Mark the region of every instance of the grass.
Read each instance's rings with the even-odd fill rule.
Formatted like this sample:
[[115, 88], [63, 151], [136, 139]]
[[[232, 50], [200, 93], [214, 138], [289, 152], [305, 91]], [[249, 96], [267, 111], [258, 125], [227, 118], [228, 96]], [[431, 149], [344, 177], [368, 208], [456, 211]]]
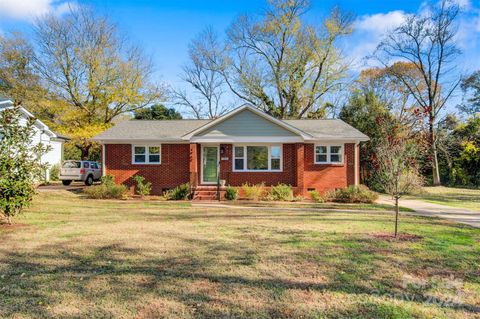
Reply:
[[185, 203], [100, 200], [88, 200], [68, 191], [40, 193], [27, 213], [17, 219], [18, 227], [0, 227], [0, 318], [308, 318], [477, 318], [480, 305], [480, 278], [479, 274], [480, 230], [438, 219], [401, 215], [401, 232], [419, 235], [422, 239], [409, 241], [381, 240], [374, 235], [393, 231], [392, 214], [379, 212], [352, 213], [333, 211], [311, 212], [277, 210], [273, 208], [249, 209], [193, 207]]
[[[258, 201], [254, 201], [242, 200], [240, 201], [225, 201], [221, 204], [227, 204], [237, 206], [265, 207], [299, 208], [331, 209], [340, 210], [355, 210], [386, 211], [394, 211], [394, 205], [375, 203], [370, 204], [366, 203], [336, 203], [332, 202], [324, 203], [300, 202], [278, 202]], [[414, 212], [414, 210], [409, 208], [404, 207], [400, 207], [400, 211], [405, 212]]]
[[414, 196], [410, 196], [410, 198], [419, 199], [429, 202], [453, 207], [462, 208], [480, 211], [480, 189], [466, 189], [462, 188], [440, 187], [424, 187], [423, 192], [419, 194]]

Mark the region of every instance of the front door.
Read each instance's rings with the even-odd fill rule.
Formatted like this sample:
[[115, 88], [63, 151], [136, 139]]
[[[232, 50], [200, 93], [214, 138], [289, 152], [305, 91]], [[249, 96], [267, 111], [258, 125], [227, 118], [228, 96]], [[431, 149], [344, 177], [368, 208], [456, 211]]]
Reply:
[[218, 165], [219, 161], [218, 156], [218, 146], [203, 146], [202, 149], [202, 182], [206, 184], [216, 184], [218, 180]]

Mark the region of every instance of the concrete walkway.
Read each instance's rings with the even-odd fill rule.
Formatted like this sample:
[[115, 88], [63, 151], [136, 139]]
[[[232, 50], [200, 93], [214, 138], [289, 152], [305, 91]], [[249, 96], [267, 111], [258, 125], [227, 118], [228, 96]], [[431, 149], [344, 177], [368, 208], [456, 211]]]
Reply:
[[[415, 214], [425, 216], [437, 217], [461, 223], [470, 225], [474, 227], [480, 228], [480, 211], [471, 210], [446, 206], [427, 202], [419, 200], [407, 199], [400, 199], [400, 206], [401, 206], [415, 210]], [[387, 196], [382, 195], [377, 202], [380, 203], [394, 205], [394, 200]]]

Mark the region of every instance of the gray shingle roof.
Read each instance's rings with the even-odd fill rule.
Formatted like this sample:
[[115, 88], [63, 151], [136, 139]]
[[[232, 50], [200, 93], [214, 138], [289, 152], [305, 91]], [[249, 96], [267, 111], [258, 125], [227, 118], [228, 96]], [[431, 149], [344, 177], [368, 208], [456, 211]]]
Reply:
[[95, 137], [94, 140], [131, 140], [180, 140], [182, 136], [208, 123], [211, 120], [131, 120], [121, 122]]
[[[98, 135], [93, 139], [98, 141], [119, 140], [145, 140], [176, 141], [181, 140], [182, 136], [197, 129], [211, 121], [212, 120], [129, 120], [117, 124], [113, 127]], [[318, 139], [341, 139], [364, 140], [369, 138], [356, 129], [341, 120], [332, 119], [326, 120], [320, 120], [306, 119], [304, 120], [283, 120], [288, 124]]]
[[368, 137], [355, 128], [341, 120], [337, 119], [327, 119], [323, 120], [307, 119], [302, 119], [298, 120], [285, 120], [283, 121], [319, 139], [336, 139], [334, 138], [342, 139], [346, 138], [359, 139], [368, 139]]

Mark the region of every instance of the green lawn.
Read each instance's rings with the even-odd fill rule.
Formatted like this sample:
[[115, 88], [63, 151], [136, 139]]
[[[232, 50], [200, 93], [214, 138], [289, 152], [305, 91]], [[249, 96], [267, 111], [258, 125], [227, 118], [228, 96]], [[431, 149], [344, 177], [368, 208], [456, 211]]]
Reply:
[[480, 230], [441, 220], [401, 215], [401, 231], [424, 238], [399, 241], [386, 240], [377, 236], [393, 230], [393, 214], [381, 212], [364, 213], [281, 211], [266, 207], [259, 209], [210, 208], [192, 207], [187, 203], [88, 200], [64, 191], [41, 193], [15, 227], [0, 227], [0, 318], [478, 318], [480, 307]]
[[480, 189], [465, 189], [461, 188], [439, 187], [423, 187], [424, 191], [416, 196], [410, 196], [410, 198], [421, 199], [433, 203], [454, 207], [470, 209], [475, 210], [480, 210]]

